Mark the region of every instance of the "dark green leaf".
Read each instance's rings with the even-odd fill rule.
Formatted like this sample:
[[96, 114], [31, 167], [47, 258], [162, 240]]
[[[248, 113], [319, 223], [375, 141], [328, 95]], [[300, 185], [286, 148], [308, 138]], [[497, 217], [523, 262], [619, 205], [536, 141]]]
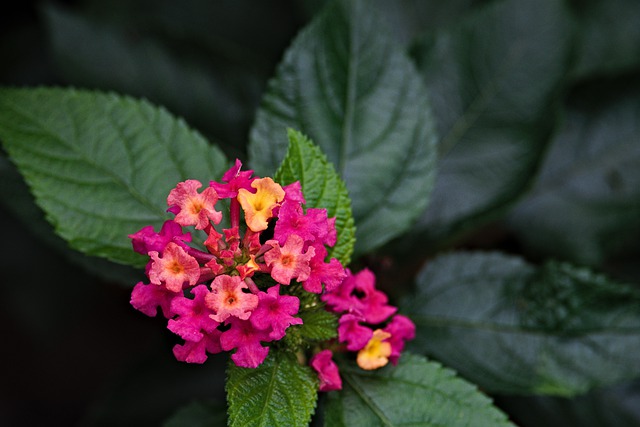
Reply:
[[579, 26], [578, 44], [574, 67], [572, 71], [575, 77], [583, 78], [595, 75], [617, 74], [631, 70], [640, 66], [640, 2], [633, 0], [579, 0], [574, 2]]
[[452, 371], [422, 357], [405, 353], [396, 367], [388, 366], [377, 371], [365, 371], [353, 366], [341, 367], [341, 375], [343, 382], [343, 391], [329, 393], [325, 413], [325, 423], [326, 427], [423, 426], [445, 426], [449, 427], [464, 426], [511, 426], [505, 415], [492, 405], [490, 399], [478, 391], [476, 387], [460, 378]]
[[205, 402], [194, 402], [181, 408], [164, 423], [162, 427], [210, 427], [223, 426], [227, 425], [226, 408], [225, 404]]
[[292, 130], [288, 130], [289, 146], [287, 153], [275, 174], [275, 180], [285, 185], [300, 180], [307, 208], [325, 208], [329, 218], [336, 217], [337, 244], [332, 248], [328, 248], [328, 256], [336, 258], [344, 265], [349, 264], [355, 241], [355, 229], [349, 196], [345, 185], [336, 172], [333, 165], [328, 163], [325, 154], [307, 138], [299, 132]]
[[199, 179], [203, 184], [222, 175], [227, 162], [220, 151], [208, 145], [203, 138], [167, 112], [148, 103], [114, 95], [63, 89], [0, 89], [0, 139], [32, 190], [38, 204], [42, 208], [60, 236], [75, 249], [87, 254], [103, 257], [125, 264], [144, 265], [145, 260], [133, 252], [127, 235], [146, 225], [154, 225], [157, 231], [167, 217], [166, 198], [170, 190], [179, 182], [188, 178]]
[[310, 367], [300, 365], [294, 356], [288, 353], [274, 351], [273, 348], [264, 363], [255, 369], [247, 368], [241, 368], [230, 362], [228, 370], [226, 390], [229, 407], [229, 425], [246, 427], [253, 426], [308, 426], [316, 405], [318, 384], [316, 375]]
[[464, 253], [443, 256], [430, 263], [419, 275], [417, 292], [400, 306], [416, 322], [418, 333], [412, 347], [446, 362], [487, 391], [511, 394], [529, 394], [572, 395], [637, 376], [640, 371], [640, 360], [636, 356], [640, 348], [640, 290], [613, 282], [588, 270], [553, 262], [537, 269], [518, 258], [495, 253]]
[[568, 111], [564, 125], [553, 141], [545, 158], [542, 169], [530, 194], [511, 214], [510, 223], [527, 248], [538, 254], [558, 257], [588, 265], [599, 265], [609, 256], [619, 253], [640, 239], [640, 85], [623, 87], [615, 97], [598, 95], [590, 99], [581, 97]]
[[42, 211], [37, 205], [24, 180], [15, 167], [7, 158], [0, 157], [0, 199], [0, 203], [31, 231], [32, 235], [40, 241], [45, 243], [49, 248], [64, 255], [67, 259], [80, 266], [88, 272], [106, 280], [130, 286], [143, 278], [142, 270], [119, 264], [100, 258], [85, 255], [69, 248], [68, 244], [61, 238], [55, 234], [51, 226], [46, 220]]
[[437, 28], [443, 28], [457, 21], [466, 14], [472, 11], [479, 2], [478, 0], [460, 0], [438, 1], [410, 0], [396, 0], [392, 2], [384, 0], [375, 0], [374, 5], [389, 24], [390, 31], [389, 35], [395, 37], [402, 45], [408, 45], [418, 37], [428, 32], [432, 32]]
[[502, 408], [512, 416], [520, 427], [564, 427], [568, 426], [591, 427], [613, 426], [618, 427], [637, 427], [640, 423], [640, 383], [636, 382], [610, 388], [595, 390], [587, 394], [570, 399], [564, 398], [544, 396], [524, 396], [504, 398], [499, 399]]
[[300, 334], [306, 341], [313, 340], [319, 341], [322, 340], [328, 340], [337, 337], [337, 330], [338, 322], [335, 315], [326, 311], [323, 304], [320, 304], [313, 308], [307, 309], [301, 312], [300, 316], [303, 320], [304, 324], [295, 327], [300, 329]]
[[264, 98], [252, 131], [249, 149], [252, 165], [259, 174], [268, 174], [278, 166], [287, 149], [284, 130], [289, 127], [301, 130], [317, 143], [345, 181], [351, 197], [354, 218], [357, 225], [356, 253], [363, 254], [405, 231], [426, 207], [434, 178], [435, 154], [435, 136], [426, 91], [412, 64], [403, 53], [389, 38], [383, 22], [365, 1], [331, 1], [323, 11], [296, 39], [286, 54]]
[[438, 245], [443, 240], [485, 221], [500, 213], [521, 194], [531, 180], [554, 122], [552, 99], [565, 74], [570, 34], [569, 21], [561, 0], [507, 0], [491, 3], [471, 14], [457, 26], [424, 39], [412, 51], [430, 92], [441, 136], [438, 174], [431, 204], [415, 228], [402, 244], [407, 248], [420, 244]]
[[259, 99], [259, 83], [249, 67], [244, 68], [224, 62], [215, 64], [207, 63], [187, 53], [187, 48], [170, 50], [170, 45], [142, 31], [141, 27], [112, 25], [102, 22], [96, 22], [87, 17], [49, 5], [44, 8], [44, 15], [52, 45], [52, 56], [59, 73], [69, 82], [81, 86], [115, 91], [138, 97], [144, 97], [167, 108], [185, 118], [193, 125], [220, 141], [231, 142], [244, 142], [246, 130], [253, 115], [253, 108]]

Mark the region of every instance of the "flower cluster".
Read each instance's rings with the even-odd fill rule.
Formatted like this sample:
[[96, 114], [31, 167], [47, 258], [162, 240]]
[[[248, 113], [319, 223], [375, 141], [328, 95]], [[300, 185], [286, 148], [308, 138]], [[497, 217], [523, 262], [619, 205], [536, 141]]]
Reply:
[[[318, 373], [322, 390], [335, 390], [341, 387], [337, 365], [333, 362], [330, 348], [357, 352], [357, 363], [364, 369], [375, 369], [389, 362], [396, 363], [407, 339], [413, 338], [414, 326], [408, 318], [395, 314], [396, 308], [388, 305], [386, 295], [375, 289], [373, 275], [368, 269], [354, 275], [336, 259], [328, 256], [328, 249], [336, 244], [335, 218], [328, 218], [326, 209], [306, 208], [300, 182], [283, 187], [269, 178], [254, 177], [251, 170], [243, 171], [239, 160], [224, 174], [221, 182], [212, 181], [201, 191], [202, 183], [195, 180], [183, 181], [171, 190], [167, 198], [168, 211], [175, 215], [174, 220], [167, 220], [158, 232], [148, 225], [130, 236], [135, 251], [150, 257], [145, 271], [149, 283], [140, 282], [134, 287], [131, 297], [132, 306], [150, 316], [155, 316], [159, 309], [168, 321], [167, 328], [185, 341], [172, 349], [177, 360], [193, 363], [203, 363], [209, 355], [230, 350], [232, 359], [237, 366], [255, 368], [268, 356], [271, 342], [282, 340], [292, 325], [301, 325], [299, 292], [309, 293], [325, 303], [327, 310], [339, 316], [338, 342], [316, 347], [310, 364]], [[216, 209], [221, 199], [228, 199], [229, 228], [222, 228], [223, 213]]]
[[[328, 310], [339, 315], [338, 340], [342, 345], [341, 349], [357, 353], [356, 361], [359, 367], [366, 370], [372, 370], [385, 366], [389, 361], [396, 365], [407, 340], [415, 338], [415, 326], [409, 318], [396, 313], [397, 308], [388, 304], [388, 299], [385, 293], [375, 288], [375, 276], [368, 268], [354, 275], [346, 268], [347, 276], [340, 286], [323, 294], [321, 298], [326, 304]], [[311, 361], [311, 366], [318, 372], [321, 392], [341, 389], [341, 381], [337, 367], [331, 358], [333, 353], [327, 349], [316, 354]]]

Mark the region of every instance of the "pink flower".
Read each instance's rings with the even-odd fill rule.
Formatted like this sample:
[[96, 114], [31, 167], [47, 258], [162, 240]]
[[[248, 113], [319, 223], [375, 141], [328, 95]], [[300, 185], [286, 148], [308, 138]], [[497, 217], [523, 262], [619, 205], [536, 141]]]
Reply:
[[327, 251], [323, 244], [314, 244], [315, 256], [309, 261], [310, 270], [309, 277], [303, 283], [303, 288], [308, 292], [319, 294], [322, 293], [324, 283], [324, 290], [330, 292], [336, 289], [342, 282], [347, 275], [344, 268], [338, 260], [333, 258], [327, 263], [325, 259], [327, 255]]
[[[288, 236], [295, 234], [299, 236], [306, 242], [312, 242], [316, 240], [316, 236], [322, 232], [322, 223], [315, 216], [309, 215], [305, 215], [300, 204], [286, 201], [282, 204], [278, 213], [278, 220], [276, 223], [274, 231], [274, 239], [278, 241], [281, 245], [284, 244]], [[326, 224], [326, 210], [324, 220]]]
[[270, 340], [281, 340], [285, 335], [285, 330], [291, 325], [303, 324], [302, 318], [292, 316], [298, 313], [300, 300], [295, 296], [279, 295], [280, 286], [276, 285], [269, 288], [266, 293], [261, 291], [258, 295], [259, 299], [259, 304], [250, 317], [251, 324], [257, 329], [266, 331], [270, 329], [269, 336]]
[[347, 268], [347, 277], [338, 288], [333, 291], [322, 295], [321, 299], [326, 302], [330, 309], [336, 312], [352, 312], [361, 314], [367, 323], [376, 324], [383, 322], [397, 311], [397, 308], [387, 304], [388, 299], [385, 293], [375, 289], [375, 277], [370, 270], [365, 269], [353, 276]]
[[237, 276], [221, 275], [215, 278], [211, 285], [211, 292], [205, 296], [205, 302], [207, 307], [217, 313], [210, 315], [212, 319], [218, 322], [222, 322], [231, 316], [244, 320], [248, 319], [252, 312], [258, 304], [259, 298], [255, 295], [243, 292], [243, 290], [248, 288], [246, 283]]
[[153, 261], [149, 270], [149, 277], [152, 283], [157, 285], [164, 284], [170, 290], [174, 292], [181, 292], [184, 282], [191, 286], [196, 284], [200, 276], [200, 267], [196, 259], [189, 255], [179, 246], [175, 243], [169, 242], [162, 253], [162, 258], [160, 258], [158, 252], [152, 250], [149, 255]]
[[169, 318], [173, 317], [175, 313], [171, 310], [171, 301], [178, 295], [162, 286], [150, 285], [139, 282], [132, 291], [130, 303], [134, 308], [151, 317], [155, 317], [157, 313], [157, 308], [160, 307], [165, 317]]
[[222, 218], [222, 213], [214, 209], [218, 199], [218, 195], [215, 189], [208, 187], [201, 193], [196, 192], [202, 185], [198, 180], [188, 180], [178, 184], [169, 194], [167, 201], [169, 207], [168, 211], [176, 214], [175, 221], [182, 226], [187, 226], [194, 225], [196, 229], [204, 229], [210, 226], [210, 220], [215, 224], [219, 224]]
[[296, 181], [284, 187], [283, 188], [285, 192], [285, 201], [288, 201], [300, 204], [305, 204], [306, 202], [303, 195], [300, 181]]
[[395, 365], [399, 362], [400, 355], [404, 348], [405, 342], [414, 338], [415, 338], [415, 325], [408, 317], [401, 315], [395, 315], [387, 326], [383, 330], [392, 336], [387, 340], [391, 345], [391, 354], [389, 357], [390, 361]]
[[162, 252], [168, 243], [172, 241], [186, 248], [186, 246], [183, 242], [191, 242], [191, 237], [190, 233], [182, 233], [182, 227], [172, 220], [168, 220], [163, 223], [160, 233], [155, 233], [152, 225], [144, 227], [136, 233], [127, 236], [132, 239], [133, 250], [146, 256], [151, 251]]
[[338, 368], [334, 361], [332, 359], [332, 351], [325, 349], [314, 355], [310, 362], [311, 367], [318, 373], [319, 383], [319, 390], [325, 392], [343, 389], [342, 388], [342, 383]]
[[268, 250], [264, 255], [264, 259], [266, 263], [271, 269], [271, 275], [278, 283], [286, 285], [290, 284], [291, 279], [295, 278], [301, 282], [307, 280], [310, 272], [310, 268], [309, 263], [315, 252], [313, 247], [308, 248], [306, 253], [302, 253], [304, 243], [302, 238], [294, 234], [289, 236], [286, 241], [285, 245], [281, 247], [279, 243], [275, 240], [270, 240], [265, 243], [271, 245], [272, 249]]
[[254, 368], [260, 365], [268, 355], [269, 348], [261, 346], [261, 341], [270, 341], [268, 334], [264, 331], [255, 329], [249, 320], [241, 320], [231, 316], [226, 322], [232, 326], [229, 330], [223, 332], [220, 338], [220, 343], [223, 350], [228, 351], [237, 349], [231, 357], [235, 364], [240, 367]]
[[362, 325], [360, 323], [363, 319], [359, 316], [351, 314], [345, 314], [340, 317], [338, 329], [339, 342], [347, 342], [347, 350], [352, 351], [358, 351], [365, 347], [372, 337], [373, 333], [372, 329]]
[[198, 341], [185, 341], [183, 345], [178, 344], [173, 347], [173, 353], [177, 360], [189, 363], [204, 363], [207, 359], [207, 353], [214, 354], [221, 352], [220, 341], [220, 331], [214, 330], [213, 332], [202, 335], [204, 336]]
[[210, 182], [210, 187], [213, 187], [216, 191], [220, 198], [233, 198], [237, 197], [239, 188], [242, 188], [251, 191], [251, 183], [255, 178], [251, 178], [253, 170], [241, 171], [242, 164], [240, 160], [236, 159], [233, 167], [226, 171], [222, 178], [227, 184], [223, 184], [213, 181]]
[[187, 341], [198, 341], [202, 339], [204, 333], [213, 333], [220, 324], [209, 316], [214, 313], [205, 305], [205, 296], [210, 293], [206, 285], [198, 285], [190, 291], [195, 296], [192, 300], [183, 296], [178, 296], [173, 299], [171, 306], [173, 312], [179, 316], [175, 319], [168, 320], [168, 329], [180, 336]]

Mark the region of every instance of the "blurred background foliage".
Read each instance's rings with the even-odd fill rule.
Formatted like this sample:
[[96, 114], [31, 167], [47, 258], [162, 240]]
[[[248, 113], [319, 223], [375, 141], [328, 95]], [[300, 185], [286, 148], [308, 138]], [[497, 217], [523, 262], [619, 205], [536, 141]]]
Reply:
[[[636, 0], [584, 0], [544, 1], [544, 7], [529, 8], [532, 2], [515, 0], [369, 1], [389, 25], [389, 37], [410, 56], [428, 88], [440, 136], [438, 175], [429, 206], [413, 229], [358, 261], [377, 271], [382, 287], [397, 298], [409, 286], [419, 268], [437, 252], [458, 249], [487, 249], [522, 255], [535, 264], [552, 258], [592, 267], [621, 282], [640, 283], [640, 30], [640, 3]], [[0, 304], [0, 327], [5, 339], [0, 407], [1, 425], [159, 425], [194, 400], [205, 403], [187, 406], [188, 414], [201, 413], [213, 423], [221, 420], [206, 402], [212, 399], [224, 401], [224, 356], [213, 357], [203, 367], [176, 363], [171, 355], [172, 337], [128, 306], [129, 290], [140, 273], [68, 251], [62, 257], [56, 249], [66, 245], [54, 235], [31, 200], [23, 181], [3, 155], [0, 162], [0, 222], [5, 243], [0, 271], [3, 295]], [[294, 37], [322, 7], [323, 1], [92, 0], [17, 2], [11, 12], [0, 14], [0, 85], [57, 85], [111, 91], [149, 99], [183, 118], [231, 157], [247, 159], [250, 130], [267, 84]], [[632, 426], [640, 424], [640, 383], [632, 382], [572, 398], [493, 396], [517, 424], [525, 426]]]

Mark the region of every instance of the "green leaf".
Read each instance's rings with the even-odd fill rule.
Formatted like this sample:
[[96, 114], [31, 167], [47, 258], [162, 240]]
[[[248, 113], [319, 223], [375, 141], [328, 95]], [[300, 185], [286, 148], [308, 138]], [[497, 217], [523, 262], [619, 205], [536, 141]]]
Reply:
[[[221, 141], [238, 145], [244, 142], [253, 113], [254, 104], [259, 101], [259, 82], [254, 73], [255, 68], [242, 67], [227, 60], [219, 58], [220, 52], [206, 51], [206, 61], [193, 54], [195, 42], [173, 41], [173, 51], [170, 43], [164, 42], [146, 31], [146, 26], [132, 22], [127, 25], [110, 23], [95, 19], [57, 7], [51, 4], [45, 4], [43, 16], [51, 44], [51, 56], [58, 72], [68, 82], [85, 87], [113, 90], [133, 96], [146, 98], [153, 102], [164, 106], [188, 120], [189, 124]], [[162, 5], [154, 4], [153, 9], [168, 6], [164, 1]], [[218, 58], [215, 64], [211, 63], [211, 56]], [[207, 29], [211, 32], [211, 22]]]
[[578, 25], [578, 40], [572, 73], [574, 78], [585, 78], [600, 75], [614, 75], [631, 71], [640, 65], [640, 8], [640, 2], [633, 0], [610, 0], [606, 1], [592, 0], [583, 0], [574, 2]]
[[317, 377], [310, 367], [300, 365], [295, 357], [289, 353], [275, 351], [271, 348], [270, 354], [262, 365], [254, 369], [237, 367], [233, 362], [229, 363], [226, 386], [229, 409], [229, 425], [246, 427], [253, 426], [307, 426], [316, 407], [317, 393]]
[[46, 220], [43, 212], [36, 204], [34, 198], [24, 180], [13, 164], [5, 156], [0, 156], [0, 199], [0, 203], [18, 220], [27, 228], [38, 242], [43, 242], [51, 249], [61, 254], [66, 258], [86, 271], [108, 281], [122, 284], [128, 287], [144, 278], [143, 272], [128, 265], [117, 264], [102, 258], [87, 256], [71, 249], [63, 239], [55, 234], [51, 226]]
[[587, 394], [570, 399], [545, 396], [523, 396], [502, 398], [500, 403], [502, 408], [518, 421], [518, 425], [524, 427], [557, 426], [600, 427], [604, 426], [627, 427], [637, 427], [640, 423], [640, 382], [636, 381], [632, 383], [609, 388], [595, 390]]
[[491, 404], [491, 400], [478, 391], [476, 387], [460, 378], [452, 371], [422, 357], [405, 352], [396, 367], [388, 366], [376, 371], [364, 371], [352, 365], [340, 368], [343, 382], [343, 391], [329, 393], [325, 414], [325, 426], [330, 427], [350, 427], [399, 426], [403, 425], [422, 426], [445, 426], [449, 427], [466, 426], [488, 427], [511, 426], [504, 414]]
[[464, 376], [490, 392], [510, 394], [543, 394], [569, 396], [638, 376], [640, 361], [636, 356], [640, 348], [640, 291], [632, 287], [613, 282], [584, 268], [553, 262], [537, 268], [516, 257], [495, 253], [459, 253], [440, 257], [429, 264], [417, 278], [418, 290], [401, 304], [403, 311], [415, 321], [418, 333], [412, 348], [447, 362]]
[[304, 323], [301, 325], [296, 325], [292, 326], [299, 329], [301, 337], [306, 341], [323, 341], [338, 337], [337, 336], [338, 319], [335, 315], [325, 310], [324, 304], [319, 304], [315, 307], [310, 309], [306, 309], [300, 313], [300, 317], [302, 318]]
[[426, 32], [430, 32], [437, 28], [442, 28], [450, 25], [455, 22], [478, 6], [478, 2], [474, 0], [450, 0], [445, 2], [416, 0], [396, 0], [392, 2], [384, 0], [373, 0], [374, 6], [388, 22], [392, 30], [388, 35], [397, 39], [400, 44], [407, 45]]
[[86, 254], [104, 257], [117, 262], [140, 266], [145, 264], [144, 258], [133, 252], [127, 235], [151, 224], [158, 230], [164, 220], [168, 218], [166, 200], [169, 191], [179, 182], [190, 178], [197, 179], [204, 183], [221, 176], [227, 165], [221, 152], [208, 144], [202, 137], [163, 109], [152, 106], [147, 102], [109, 94], [54, 88], [0, 89], [0, 140], [26, 180], [38, 203], [59, 235], [75, 249]]
[[560, 0], [508, 0], [491, 3], [471, 14], [458, 25], [441, 31], [417, 43], [412, 52], [430, 92], [440, 134], [438, 175], [430, 205], [413, 230], [401, 243], [404, 248], [439, 246], [447, 240], [501, 214], [527, 187], [533, 176], [555, 121], [553, 100], [565, 76], [571, 34], [568, 16]]
[[526, 199], [511, 213], [510, 225], [529, 251], [546, 256], [553, 256], [587, 265], [601, 265], [608, 257], [620, 254], [637, 243], [640, 235], [640, 85], [626, 85], [604, 95], [581, 96], [574, 99], [566, 115], [566, 121], [552, 142], [534, 186]]
[[163, 423], [163, 427], [205, 427], [222, 426], [227, 425], [226, 410], [225, 405], [215, 402], [193, 402], [177, 410], [170, 418]]
[[349, 264], [355, 241], [355, 231], [354, 220], [352, 216], [350, 199], [345, 185], [336, 172], [333, 165], [329, 163], [322, 151], [305, 136], [299, 132], [289, 129], [288, 131], [289, 147], [285, 157], [275, 174], [275, 180], [283, 185], [287, 185], [300, 180], [307, 208], [325, 208], [329, 218], [336, 217], [337, 244], [332, 248], [328, 248], [328, 256], [337, 258], [344, 266]]
[[284, 129], [290, 127], [303, 131], [320, 147], [345, 181], [351, 197], [354, 218], [357, 225], [355, 253], [363, 254], [407, 230], [427, 205], [435, 173], [435, 137], [427, 93], [411, 62], [387, 35], [387, 28], [366, 1], [332, 1], [295, 40], [279, 66], [275, 79], [271, 81], [251, 132], [249, 150], [252, 167], [260, 174], [268, 174], [278, 166], [287, 149], [287, 141], [282, 137]]

